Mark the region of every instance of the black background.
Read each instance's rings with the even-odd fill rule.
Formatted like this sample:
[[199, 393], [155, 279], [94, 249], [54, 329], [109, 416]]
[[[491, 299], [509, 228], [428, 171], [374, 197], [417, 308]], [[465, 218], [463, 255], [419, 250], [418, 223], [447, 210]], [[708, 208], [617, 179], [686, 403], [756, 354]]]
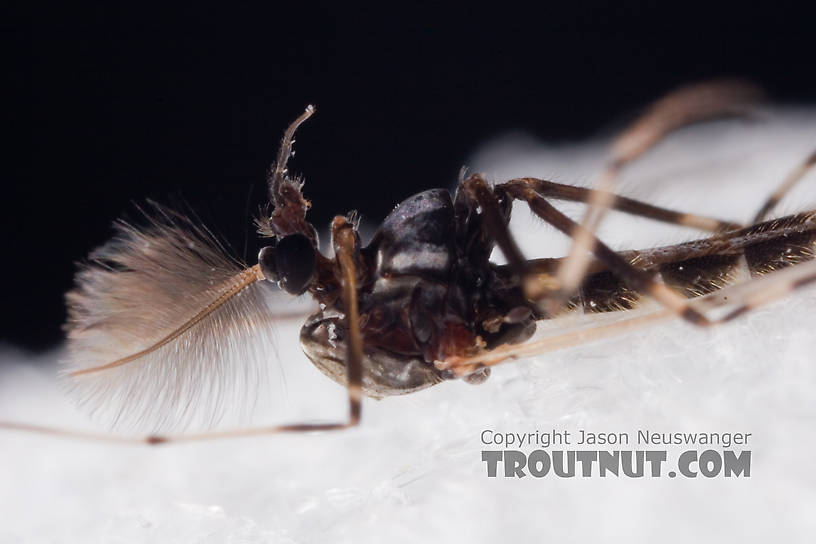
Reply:
[[110, 222], [146, 197], [165, 202], [184, 201], [231, 244], [236, 254], [251, 261], [258, 248], [250, 218], [264, 198], [264, 179], [285, 126], [311, 102], [319, 112], [300, 133], [293, 169], [307, 176], [306, 194], [314, 203], [310, 218], [321, 227], [335, 214], [355, 209], [376, 222], [398, 201], [423, 188], [452, 185], [462, 164], [482, 141], [508, 129], [522, 129], [547, 140], [584, 139], [679, 84], [714, 76], [745, 76], [763, 84], [777, 101], [812, 102], [816, 97], [814, 7], [772, 5], [761, 8], [644, 2], [609, 5], [555, 4], [534, 10], [496, 3], [487, 11], [429, 4], [366, 11], [316, 4], [258, 9], [228, 5], [181, 10], [68, 7], [13, 14], [2, 24], [6, 43], [4, 124], [6, 136], [2, 197], [3, 304], [0, 339], [33, 349], [47, 348], [60, 340], [64, 292], [71, 286], [74, 263], [110, 236]]

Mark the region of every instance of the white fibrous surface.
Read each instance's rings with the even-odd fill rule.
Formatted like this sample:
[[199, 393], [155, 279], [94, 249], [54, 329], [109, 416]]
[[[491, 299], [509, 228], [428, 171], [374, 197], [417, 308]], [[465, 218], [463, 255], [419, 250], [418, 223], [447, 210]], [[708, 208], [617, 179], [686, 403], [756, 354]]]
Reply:
[[[618, 337], [501, 365], [481, 386], [451, 381], [412, 395], [364, 402], [362, 426], [348, 431], [246, 438], [154, 447], [91, 442], [0, 430], [0, 542], [396, 542], [578, 541], [601, 537], [654, 542], [707, 541], [805, 542], [816, 532], [816, 466], [812, 461], [816, 438], [816, 287], [802, 289], [725, 326], [701, 331], [676, 319]], [[623, 194], [663, 206], [746, 223], [778, 183], [816, 147], [816, 110], [775, 108], [750, 121], [721, 122], [679, 131], [625, 173], [619, 187]], [[481, 443], [482, 432], [517, 433], [568, 431], [576, 438], [581, 429], [593, 432], [664, 432], [751, 433], [747, 444], [729, 448], [752, 451], [751, 477], [598, 477], [503, 477], [489, 478], [481, 451], [506, 449]], [[34, 357], [6, 345], [0, 352], [0, 419], [76, 429], [107, 431], [75, 406], [55, 375], [61, 350]], [[496, 182], [516, 176], [533, 176], [590, 187], [601, 165], [608, 140], [549, 145], [521, 135], [510, 135], [486, 144], [467, 164]], [[282, 379], [271, 387], [269, 409], [250, 423], [343, 420], [347, 412], [344, 390], [318, 372], [301, 352], [297, 336], [302, 319], [286, 318], [277, 323], [275, 335]], [[616, 249], [642, 248], [689, 240], [701, 234], [612, 212], [602, 226], [601, 237]], [[564, 237], [516, 205], [513, 226], [528, 257], [561, 256], [568, 249]], [[810, 173], [774, 213], [778, 216], [816, 207], [816, 174]], [[670, 469], [680, 453], [695, 446], [584, 446], [573, 444], [542, 449], [666, 449]], [[565, 204], [562, 209], [578, 219], [582, 208]]]

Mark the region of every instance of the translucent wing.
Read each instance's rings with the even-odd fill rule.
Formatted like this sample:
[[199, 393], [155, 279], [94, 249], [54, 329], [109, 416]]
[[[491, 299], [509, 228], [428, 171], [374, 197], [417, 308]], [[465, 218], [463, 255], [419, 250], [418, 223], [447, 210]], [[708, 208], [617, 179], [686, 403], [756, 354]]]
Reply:
[[152, 203], [145, 215], [146, 225], [141, 228], [122, 221], [115, 224], [116, 234], [110, 242], [93, 252], [77, 274], [75, 289], [68, 293], [68, 358], [63, 365], [82, 404], [107, 423], [155, 432], [216, 425], [228, 408], [245, 414], [253, 408], [258, 386], [266, 382], [268, 365], [275, 359], [274, 318], [277, 289], [258, 274], [256, 267], [245, 268], [231, 258], [212, 234], [188, 218]]

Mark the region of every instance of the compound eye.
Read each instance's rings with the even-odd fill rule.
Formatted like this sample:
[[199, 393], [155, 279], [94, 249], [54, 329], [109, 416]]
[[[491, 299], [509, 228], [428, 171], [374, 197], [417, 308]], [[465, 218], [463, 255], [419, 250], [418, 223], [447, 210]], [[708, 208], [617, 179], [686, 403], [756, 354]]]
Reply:
[[278, 282], [278, 275], [276, 261], [276, 250], [275, 246], [268, 246], [261, 249], [258, 256], [258, 262], [261, 270], [266, 280], [273, 282]]
[[[301, 234], [293, 234], [285, 237], [274, 247], [263, 248], [259, 256], [259, 261], [263, 275], [269, 279], [276, 278], [281, 288], [291, 294], [298, 295], [303, 293], [308, 287], [313, 277], [316, 263], [316, 251], [310, 239]], [[266, 274], [268, 268], [270, 273]]]

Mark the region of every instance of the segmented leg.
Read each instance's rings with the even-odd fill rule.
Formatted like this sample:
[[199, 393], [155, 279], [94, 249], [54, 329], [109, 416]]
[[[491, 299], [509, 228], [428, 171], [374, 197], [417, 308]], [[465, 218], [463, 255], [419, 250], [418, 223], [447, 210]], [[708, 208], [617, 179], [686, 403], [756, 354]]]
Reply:
[[766, 201], [755, 216], [753, 222], [758, 223], [765, 219], [770, 211], [779, 203], [786, 193], [788, 193], [816, 164], [816, 150], [814, 150], [798, 167], [788, 174], [781, 184]]
[[655, 279], [654, 274], [637, 268], [598, 239], [594, 234], [559, 211], [536, 191], [537, 180], [516, 180], [498, 185], [493, 192], [486, 181], [479, 175], [473, 175], [463, 183], [463, 187], [481, 207], [485, 225], [496, 240], [507, 259], [509, 265], [522, 281], [526, 292], [546, 301], [550, 297], [558, 294], [561, 286], [557, 278], [549, 278], [543, 283], [530, 273], [530, 269], [509, 231], [506, 218], [501, 215], [499, 199], [516, 199], [526, 201], [536, 215], [571, 238], [583, 235], [591, 241], [590, 248], [596, 259], [611, 272], [625, 281], [633, 290], [647, 294], [673, 313], [698, 326], [710, 326], [731, 318], [711, 319], [698, 310], [687, 298]]
[[349, 421], [345, 426], [353, 426], [358, 424], [361, 416], [362, 394], [363, 358], [363, 342], [360, 330], [358, 301], [357, 296], [357, 268], [355, 264], [355, 256], [359, 248], [359, 240], [352, 224], [343, 217], [338, 217], [333, 221], [332, 228], [335, 251], [343, 276], [343, 298], [345, 303], [349, 334], [349, 348], [346, 354], [347, 370], [347, 383], [349, 398]]
[[[486, 228], [502, 250], [512, 270], [522, 279], [527, 275], [540, 276], [532, 267], [539, 269], [541, 264], [548, 268], [560, 266], [561, 260], [550, 260], [546, 263], [526, 261], [506, 226], [507, 219], [489, 185], [480, 174], [473, 174], [462, 182], [462, 188], [481, 209]], [[612, 208], [630, 214], [668, 223], [682, 225], [715, 232], [740, 228], [739, 224], [708, 217], [670, 210], [618, 195], [612, 195]], [[519, 184], [531, 187], [540, 195], [552, 199], [579, 202], [587, 202], [595, 191], [591, 189], [582, 188], [535, 178], [518, 178], [502, 184], [510, 186]], [[533, 288], [527, 295], [534, 300], [540, 298], [541, 293], [534, 282], [527, 282], [526, 286]]]
[[562, 261], [556, 277], [560, 291], [548, 300], [548, 312], [555, 313], [566, 303], [581, 283], [589, 266], [594, 234], [606, 212], [614, 204], [615, 196], [612, 191], [623, 168], [646, 153], [671, 132], [693, 123], [726, 116], [744, 115], [750, 111], [749, 107], [760, 95], [758, 89], [746, 83], [731, 81], [721, 81], [699, 84], [682, 88], [657, 101], [650, 109], [619, 136], [613, 144], [610, 157], [596, 184], [596, 190], [589, 195], [588, 208], [581, 222], [583, 229], [577, 231], [566, 259]]
[[[751, 309], [753, 307], [748, 305], [722, 317], [716, 318], [709, 318], [688, 299], [656, 279], [654, 274], [633, 266], [630, 262], [607, 246], [593, 235], [590, 235], [595, 258], [606, 266], [608, 270], [626, 282], [633, 290], [647, 294], [673, 313], [697, 326], [709, 326], [725, 322]], [[513, 198], [525, 200], [535, 214], [565, 234], [573, 237], [585, 229], [559, 211], [536, 192], [532, 184], [519, 182], [498, 185], [496, 191], [506, 191]], [[765, 303], [763, 298], [760, 303]]]
[[[632, 289], [648, 294], [672, 312], [695, 324], [704, 325], [711, 324], [708, 319], [689, 305], [687, 299], [662, 283], [656, 281], [653, 274], [635, 267], [598, 239], [591, 233], [587, 233], [586, 229], [559, 211], [535, 191], [535, 184], [518, 181], [505, 183], [496, 187], [496, 191], [505, 193], [512, 198], [526, 201], [533, 212], [545, 221], [570, 237], [585, 235], [591, 242], [591, 247], [595, 257], [613, 273], [624, 280]], [[539, 295], [546, 300], [548, 295], [545, 291]], [[534, 290], [526, 283], [528, 291]], [[556, 294], [559, 285], [556, 278]]]
[[[552, 206], [536, 190], [540, 180], [530, 178], [512, 181], [496, 186], [495, 193], [480, 175], [474, 174], [465, 181], [462, 187], [481, 207], [485, 226], [496, 241], [508, 261], [509, 266], [521, 280], [526, 294], [531, 300], [546, 300], [562, 292], [558, 278], [531, 273], [530, 263], [526, 261], [508, 229], [506, 220], [501, 213], [497, 196], [526, 201], [534, 213], [567, 235], [573, 237], [583, 234], [589, 237], [592, 250], [599, 261], [628, 283], [631, 288], [650, 295], [662, 304], [684, 318], [694, 322], [705, 323], [707, 319], [689, 307], [686, 299], [663, 284], [654, 280], [653, 274], [636, 268], [586, 230]], [[546, 277], [546, 281], [541, 281], [542, 277]]]
[[[662, 309], [652, 313], [625, 318], [610, 324], [594, 326], [517, 345], [506, 345], [472, 357], [451, 358], [436, 363], [437, 368], [461, 377], [504, 362], [528, 357], [621, 335], [666, 321], [676, 316], [670, 309]], [[729, 321], [763, 305], [783, 297], [800, 288], [816, 282], [816, 260], [782, 269], [743, 283], [730, 286], [688, 302], [698, 312], [706, 312], [720, 308], [733, 308], [713, 323], [721, 323]]]
[[[661, 222], [689, 227], [711, 232], [717, 232], [742, 228], [740, 224], [709, 217], [671, 210], [619, 195], [614, 194], [606, 197], [611, 200], [611, 209]], [[532, 186], [538, 194], [552, 200], [561, 200], [586, 203], [590, 201], [595, 190], [528, 177], [509, 180], [507, 183], [522, 183]]]

